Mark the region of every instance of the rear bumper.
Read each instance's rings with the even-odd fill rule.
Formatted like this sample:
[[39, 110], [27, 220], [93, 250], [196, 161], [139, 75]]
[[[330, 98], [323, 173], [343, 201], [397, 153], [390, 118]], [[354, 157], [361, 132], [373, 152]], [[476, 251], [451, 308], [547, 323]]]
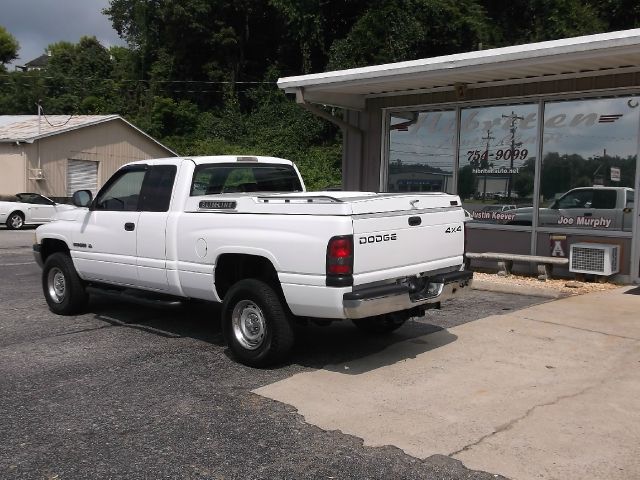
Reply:
[[353, 319], [363, 318], [407, 310], [424, 305], [437, 303], [447, 299], [457, 297], [469, 291], [473, 280], [473, 275], [471, 271], [464, 270], [427, 277], [423, 279], [423, 288], [414, 292], [408, 284], [396, 284], [373, 287], [343, 294], [343, 307], [346, 318]]

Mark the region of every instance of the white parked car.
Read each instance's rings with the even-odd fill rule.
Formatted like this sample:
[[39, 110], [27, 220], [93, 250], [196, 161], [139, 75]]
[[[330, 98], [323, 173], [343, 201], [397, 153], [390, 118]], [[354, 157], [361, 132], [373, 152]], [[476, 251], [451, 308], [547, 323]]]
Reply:
[[17, 193], [15, 201], [0, 201], [0, 223], [5, 223], [8, 229], [20, 229], [27, 225], [38, 225], [50, 222], [55, 218], [57, 214], [64, 211], [77, 209], [73, 205], [59, 204], [44, 196], [36, 193]]

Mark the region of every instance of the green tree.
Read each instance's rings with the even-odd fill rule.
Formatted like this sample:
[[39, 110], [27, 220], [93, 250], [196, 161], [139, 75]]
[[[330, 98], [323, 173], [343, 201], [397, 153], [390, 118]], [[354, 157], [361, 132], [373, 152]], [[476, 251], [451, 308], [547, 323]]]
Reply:
[[640, 3], [635, 0], [598, 0], [600, 1], [590, 0], [591, 7], [597, 12], [598, 16], [602, 21], [606, 22], [608, 31], [622, 30], [640, 27]]
[[275, 58], [281, 22], [276, 21], [275, 11], [267, 2], [256, 0], [184, 0], [180, 2], [169, 2], [157, 0], [111, 0], [109, 7], [104, 10], [116, 30], [138, 54], [140, 77], [147, 78], [154, 64], [158, 61], [180, 66], [172, 71], [172, 79], [201, 80], [214, 80], [259, 79], [265, 71], [265, 67]]
[[443, 55], [477, 49], [478, 45], [488, 39], [489, 28], [483, 8], [473, 0], [392, 0], [386, 2], [372, 3], [370, 8], [357, 20], [346, 37], [334, 41], [331, 49], [329, 69], [348, 68]]
[[15, 38], [2, 26], [0, 24], [0, 70], [6, 71], [5, 64], [10, 62], [18, 57], [19, 44]]
[[462, 199], [466, 199], [471, 197], [474, 195], [476, 188], [475, 186], [476, 182], [476, 178], [473, 172], [473, 167], [470, 165], [466, 165], [459, 169], [458, 184], [458, 193]]
[[517, 175], [514, 180], [514, 189], [517, 194], [519, 198], [528, 198], [532, 195], [534, 187], [534, 175], [529, 172], [524, 172]]
[[47, 95], [44, 99], [46, 113], [70, 114], [75, 113], [108, 113], [113, 107], [113, 100], [118, 97], [113, 91], [111, 82], [112, 62], [110, 52], [94, 37], [82, 37], [77, 44], [66, 42], [59, 42], [49, 45], [47, 50], [50, 54], [49, 62], [44, 70], [48, 89]]
[[[591, 4], [596, 2], [587, 2], [580, 0], [513, 0], [506, 2], [499, 0], [484, 0], [483, 4], [493, 25], [489, 46], [502, 46], [563, 38], [602, 32], [607, 30], [607, 23], [599, 13], [598, 8]], [[621, 0], [610, 0], [615, 4]]]

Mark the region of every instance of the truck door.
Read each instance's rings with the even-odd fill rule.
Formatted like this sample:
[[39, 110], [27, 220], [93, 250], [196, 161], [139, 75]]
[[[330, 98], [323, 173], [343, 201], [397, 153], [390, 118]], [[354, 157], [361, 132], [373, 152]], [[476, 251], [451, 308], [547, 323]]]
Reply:
[[168, 290], [168, 282], [166, 268], [166, 229], [169, 207], [177, 170], [177, 165], [152, 165], [147, 172], [142, 188], [140, 210], [141, 210], [136, 231], [137, 239], [137, 254], [138, 277], [141, 287], [156, 290], [164, 291]]
[[102, 188], [83, 219], [80, 229], [73, 237], [72, 255], [76, 268], [84, 279], [133, 286], [138, 286], [136, 248], [136, 229], [140, 215], [139, 208], [140, 195], [147, 168], [147, 165], [135, 165], [119, 170]]

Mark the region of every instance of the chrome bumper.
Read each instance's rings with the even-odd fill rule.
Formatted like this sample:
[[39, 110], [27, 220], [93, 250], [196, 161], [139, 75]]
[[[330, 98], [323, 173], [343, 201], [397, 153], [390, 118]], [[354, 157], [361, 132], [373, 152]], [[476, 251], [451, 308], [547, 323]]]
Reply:
[[438, 303], [450, 298], [458, 297], [469, 291], [473, 281], [473, 272], [465, 271], [452, 272], [421, 279], [424, 285], [421, 290], [412, 292], [410, 286], [406, 284], [395, 284], [368, 288], [344, 294], [343, 299], [343, 306], [346, 319], [358, 319], [407, 310], [424, 305]]

